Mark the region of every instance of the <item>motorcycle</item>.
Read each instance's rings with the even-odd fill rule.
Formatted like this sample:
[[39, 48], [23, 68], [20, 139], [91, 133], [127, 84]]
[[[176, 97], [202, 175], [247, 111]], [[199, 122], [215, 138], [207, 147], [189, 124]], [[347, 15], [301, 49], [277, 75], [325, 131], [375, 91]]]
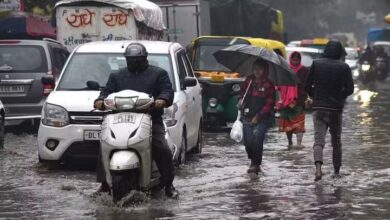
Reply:
[[[104, 105], [108, 111], [103, 120], [100, 139], [102, 160], [106, 176], [106, 180], [112, 191], [113, 201], [116, 203], [129, 194], [132, 190], [141, 191], [147, 191], [159, 184], [159, 179], [160, 175], [156, 165], [152, 158], [152, 120], [150, 112], [154, 104], [154, 99], [147, 94], [130, 90], [125, 90], [111, 94], [104, 100]], [[177, 148], [167, 136], [169, 145], [174, 154], [177, 153]]]
[[386, 58], [381, 57], [377, 57], [375, 60], [375, 69], [377, 78], [382, 81], [386, 79], [388, 75], [387, 68], [387, 63], [385, 59]]
[[363, 61], [363, 63], [359, 65], [359, 74], [358, 79], [364, 84], [366, 84], [375, 80], [376, 79], [376, 75], [373, 66], [367, 61]]

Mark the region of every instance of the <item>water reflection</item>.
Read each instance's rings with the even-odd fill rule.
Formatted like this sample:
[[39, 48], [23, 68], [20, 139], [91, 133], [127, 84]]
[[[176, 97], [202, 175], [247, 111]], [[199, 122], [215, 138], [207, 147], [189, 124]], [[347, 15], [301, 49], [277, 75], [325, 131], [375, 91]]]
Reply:
[[321, 219], [340, 218], [345, 217], [344, 209], [341, 208], [344, 206], [342, 202], [344, 198], [343, 197], [343, 191], [342, 187], [334, 187], [317, 183], [316, 185], [315, 183], [314, 193], [316, 196], [316, 207], [318, 207], [318, 209], [315, 213], [314, 219]]
[[353, 99], [355, 101], [359, 102], [361, 107], [368, 107], [373, 99], [378, 95], [378, 93], [373, 91], [367, 90], [362, 90], [356, 89], [355, 92]]

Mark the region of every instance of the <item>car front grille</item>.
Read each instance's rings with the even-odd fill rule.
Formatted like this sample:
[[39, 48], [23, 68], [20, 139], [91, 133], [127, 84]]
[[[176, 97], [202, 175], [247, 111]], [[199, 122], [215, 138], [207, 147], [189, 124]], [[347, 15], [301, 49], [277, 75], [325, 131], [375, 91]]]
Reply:
[[70, 122], [70, 124], [101, 124], [103, 120], [104, 114], [103, 112], [69, 112]]

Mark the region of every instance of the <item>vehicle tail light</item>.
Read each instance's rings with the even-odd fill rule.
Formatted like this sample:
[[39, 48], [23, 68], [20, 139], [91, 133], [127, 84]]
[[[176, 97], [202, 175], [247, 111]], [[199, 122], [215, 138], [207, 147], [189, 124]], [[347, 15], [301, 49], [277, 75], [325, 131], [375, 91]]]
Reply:
[[[43, 94], [44, 96], [48, 96], [50, 93], [51, 92], [53, 91], [54, 87], [52, 84], [43, 84]], [[49, 70], [47, 74], [52, 77], [54, 78], [55, 72], [55, 70], [53, 69], [51, 70]]]
[[54, 88], [53, 89], [53, 85], [49, 84], [44, 84], [43, 87], [43, 94], [44, 96], [48, 96], [50, 93], [51, 92], [52, 92]]

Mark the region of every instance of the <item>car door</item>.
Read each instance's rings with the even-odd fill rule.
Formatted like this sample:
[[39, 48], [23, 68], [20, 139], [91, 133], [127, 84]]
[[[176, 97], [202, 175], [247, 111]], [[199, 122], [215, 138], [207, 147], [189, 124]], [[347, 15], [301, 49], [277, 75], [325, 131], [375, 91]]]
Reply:
[[181, 50], [178, 54], [179, 72], [180, 70], [180, 83], [182, 88], [185, 93], [186, 97], [187, 109], [186, 121], [187, 129], [187, 141], [188, 149], [192, 148], [196, 144], [199, 124], [199, 110], [196, 104], [200, 98], [197, 94], [196, 87], [185, 87], [185, 77], [194, 77], [191, 66], [189, 64], [188, 59], [184, 50]]

